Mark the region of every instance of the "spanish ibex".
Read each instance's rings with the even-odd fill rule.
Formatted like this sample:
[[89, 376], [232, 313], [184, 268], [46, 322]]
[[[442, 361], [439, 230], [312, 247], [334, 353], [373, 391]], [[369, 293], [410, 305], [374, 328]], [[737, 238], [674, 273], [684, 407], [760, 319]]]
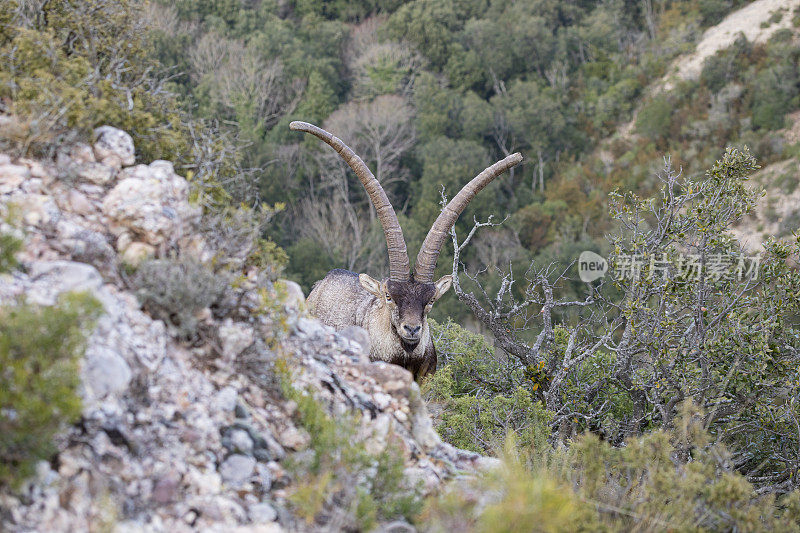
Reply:
[[340, 269], [333, 270], [315, 284], [307, 299], [308, 309], [325, 324], [341, 329], [354, 325], [362, 327], [367, 331], [371, 342], [370, 358], [400, 365], [410, 371], [417, 381], [436, 370], [437, 356], [427, 321], [427, 316], [433, 305], [451, 286], [452, 276], [446, 275], [434, 283], [433, 276], [439, 252], [457, 218], [476, 194], [503, 172], [519, 163], [523, 159], [519, 153], [513, 154], [487, 168], [465, 186], [442, 210], [423, 242], [412, 275], [403, 233], [394, 210], [383, 188], [363, 161], [338, 138], [318, 127], [308, 123], [296, 121], [290, 124], [291, 129], [313, 134], [333, 148], [358, 176], [376, 210], [384, 231], [388, 249], [390, 275], [380, 282], [366, 274], [360, 274]]

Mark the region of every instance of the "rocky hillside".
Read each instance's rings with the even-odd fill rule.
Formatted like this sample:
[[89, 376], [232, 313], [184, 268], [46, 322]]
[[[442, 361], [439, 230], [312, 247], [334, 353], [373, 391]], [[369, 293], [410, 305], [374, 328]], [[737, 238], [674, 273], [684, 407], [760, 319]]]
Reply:
[[[81, 366], [82, 417], [57, 436], [57, 454], [38, 464], [36, 475], [19, 490], [0, 493], [0, 529], [6, 531], [272, 531], [351, 527], [353, 506], [348, 491], [370, 479], [375, 497], [382, 463], [403, 472], [396, 489], [422, 495], [435, 491], [451, 476], [469, 473], [493, 460], [445, 445], [434, 431], [418, 388], [407, 371], [392, 365], [368, 362], [365, 331], [356, 329], [339, 334], [304, 314], [302, 290], [293, 282], [271, 282], [253, 268], [223, 288], [222, 303], [193, 313], [201, 333], [190, 340], [142, 304], [134, 280], [139, 266], [180, 256], [208, 263], [216, 254], [201, 226], [202, 212], [189, 201], [190, 185], [166, 160], [134, 165], [134, 145], [128, 133], [107, 126], [96, 130], [94, 146], [79, 144], [61, 152], [55, 161], [16, 160], [0, 154], [0, 215], [17, 214], [0, 231], [18, 233], [24, 240], [17, 271], [0, 276], [0, 306], [12, 306], [22, 300], [47, 307], [67, 291], [88, 291], [102, 304], [103, 312], [89, 338]], [[326, 438], [330, 420], [346, 421], [352, 433]], [[312, 474], [321, 461], [336, 479], [326, 484]], [[357, 448], [360, 466], [345, 464], [350, 451]], [[325, 524], [311, 522], [320, 508]]]

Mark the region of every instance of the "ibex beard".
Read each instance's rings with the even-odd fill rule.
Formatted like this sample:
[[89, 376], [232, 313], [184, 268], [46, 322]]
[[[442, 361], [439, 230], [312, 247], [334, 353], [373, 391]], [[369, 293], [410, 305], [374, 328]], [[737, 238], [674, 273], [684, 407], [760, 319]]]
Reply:
[[386, 238], [389, 260], [389, 277], [379, 281], [367, 275], [338, 269], [328, 273], [325, 278], [315, 284], [307, 300], [309, 310], [324, 323], [340, 330], [354, 325], [362, 327], [368, 332], [371, 344], [370, 358], [374, 361], [384, 361], [402, 366], [411, 372], [418, 381], [436, 370], [437, 356], [426, 317], [433, 305], [451, 287], [452, 277], [447, 275], [433, 283], [433, 277], [439, 252], [457, 218], [476, 194], [503, 172], [522, 161], [522, 156], [517, 152], [487, 168], [462, 188], [443, 209], [428, 233], [419, 251], [412, 276], [405, 240], [395, 212], [383, 188], [363, 161], [337, 137], [311, 124], [295, 121], [290, 124], [291, 129], [311, 133], [335, 149], [359, 178], [376, 210]]

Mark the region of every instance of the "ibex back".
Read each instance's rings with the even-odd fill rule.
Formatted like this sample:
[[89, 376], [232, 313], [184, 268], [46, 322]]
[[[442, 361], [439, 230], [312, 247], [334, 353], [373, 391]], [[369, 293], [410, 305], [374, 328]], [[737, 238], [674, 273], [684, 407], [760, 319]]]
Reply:
[[380, 281], [366, 275], [338, 269], [328, 273], [325, 278], [315, 284], [307, 300], [309, 310], [323, 322], [338, 329], [355, 325], [365, 328], [371, 341], [371, 359], [397, 364], [411, 371], [417, 381], [436, 370], [437, 357], [427, 321], [427, 316], [433, 304], [450, 288], [452, 277], [447, 274], [434, 283], [433, 276], [438, 256], [450, 230], [460, 214], [475, 195], [501, 173], [522, 161], [521, 154], [515, 153], [487, 168], [472, 180], [445, 206], [428, 233], [419, 251], [412, 275], [405, 240], [395, 212], [385, 192], [363, 161], [338, 138], [311, 124], [295, 121], [290, 124], [291, 129], [313, 134], [334, 148], [356, 174], [366, 190], [382, 224], [388, 248], [390, 276]]

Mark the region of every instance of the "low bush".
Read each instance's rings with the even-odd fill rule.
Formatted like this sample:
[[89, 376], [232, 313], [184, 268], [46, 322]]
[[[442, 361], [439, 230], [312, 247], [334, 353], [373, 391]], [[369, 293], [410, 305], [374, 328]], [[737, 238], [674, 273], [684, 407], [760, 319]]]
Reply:
[[176, 329], [178, 335], [186, 339], [191, 339], [196, 335], [199, 320], [198, 316], [201, 311], [212, 306], [218, 302], [229, 285], [229, 276], [224, 273], [215, 273], [197, 260], [189, 258], [175, 258], [171, 259], [157, 259], [144, 262], [131, 277], [129, 281], [144, 309], [154, 317], [164, 321]]
[[533, 396], [530, 389], [523, 386], [524, 374], [511, 368], [495, 357], [494, 351], [483, 336], [469, 331], [451, 321], [441, 325], [429, 319], [439, 354], [443, 364], [437, 372], [423, 384], [425, 398], [431, 403], [437, 430], [445, 441], [458, 447], [482, 453], [493, 453], [501, 448], [507, 434], [513, 430], [522, 446], [537, 448], [546, 446], [550, 433], [549, 422], [552, 417]]
[[0, 487], [16, 487], [33, 472], [37, 461], [47, 459], [53, 451], [53, 435], [65, 425], [74, 421], [80, 415], [81, 405], [78, 389], [80, 382], [78, 363], [88, 333], [102, 306], [88, 294], [68, 294], [61, 298], [57, 305], [42, 307], [25, 304], [3, 307], [0, 311]]
[[796, 491], [776, 499], [774, 495], [758, 496], [745, 478], [732, 469], [732, 456], [722, 445], [710, 443], [712, 438], [702, 426], [702, 415], [686, 402], [675, 428], [669, 431], [655, 431], [630, 440], [623, 447], [614, 447], [591, 434], [582, 435], [568, 448], [533, 451], [517, 445], [512, 437], [507, 443], [500, 468], [483, 475], [467, 486], [455, 487], [429, 502], [422, 516], [430, 531], [617, 531], [800, 531], [800, 494]]

